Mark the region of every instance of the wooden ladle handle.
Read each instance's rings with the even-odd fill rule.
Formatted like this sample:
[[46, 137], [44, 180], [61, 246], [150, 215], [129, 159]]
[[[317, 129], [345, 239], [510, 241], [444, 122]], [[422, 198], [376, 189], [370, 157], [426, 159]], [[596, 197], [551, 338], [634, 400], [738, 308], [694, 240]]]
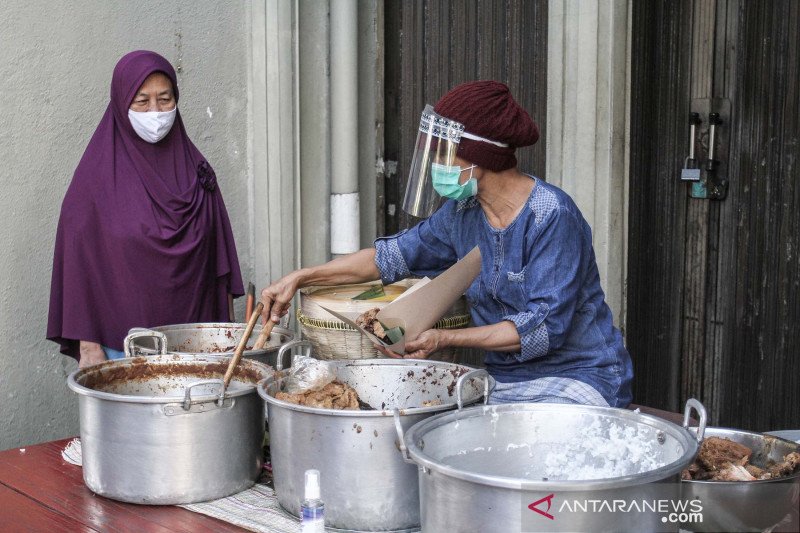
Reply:
[[[272, 330], [275, 324], [270, 317], [264, 325], [253, 347], [254, 350], [258, 350], [263, 349], [269, 340]], [[261, 314], [259, 312], [254, 314]], [[263, 304], [260, 305], [263, 307]]]
[[266, 345], [269, 340], [272, 330], [275, 324], [271, 319], [266, 322], [262, 328], [261, 332], [254, 345], [253, 349], [257, 350], [262, 349]]
[[247, 326], [226, 371], [223, 381], [224, 382], [224, 386], [223, 390], [227, 389], [233, 375], [236, 366], [240, 360], [257, 321], [263, 309], [263, 303], [259, 302], [259, 303], [248, 321]]

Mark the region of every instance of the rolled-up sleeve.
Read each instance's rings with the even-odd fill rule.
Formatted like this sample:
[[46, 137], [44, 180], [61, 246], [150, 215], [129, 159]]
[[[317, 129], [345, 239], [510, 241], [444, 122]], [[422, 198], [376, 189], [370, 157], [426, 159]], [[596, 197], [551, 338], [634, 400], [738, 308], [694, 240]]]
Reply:
[[456, 262], [458, 258], [452, 244], [452, 230], [454, 222], [454, 202], [448, 202], [429, 218], [422, 221], [414, 227], [391, 236], [378, 238], [374, 243], [376, 250], [375, 262], [384, 284], [392, 283], [410, 276], [429, 276], [434, 277]]
[[578, 302], [581, 283], [579, 278], [584, 252], [580, 222], [573, 213], [556, 208], [530, 235], [529, 253], [524, 272], [524, 284], [527, 301], [523, 311], [502, 317], [514, 324], [520, 337], [521, 351], [514, 356], [521, 362], [543, 357], [554, 349], [558, 349], [566, 339]]
[[545, 356], [548, 353], [550, 348], [549, 337], [546, 325], [543, 322], [547, 315], [547, 304], [540, 304], [536, 312], [528, 311], [503, 317], [503, 320], [511, 321], [515, 326], [520, 337], [521, 350], [519, 354], [515, 354], [516, 359], [522, 362]]
[[412, 275], [398, 245], [398, 241], [406, 231], [393, 236], [378, 239], [374, 242], [376, 250], [375, 262], [381, 274], [381, 279], [384, 284], [389, 284]]

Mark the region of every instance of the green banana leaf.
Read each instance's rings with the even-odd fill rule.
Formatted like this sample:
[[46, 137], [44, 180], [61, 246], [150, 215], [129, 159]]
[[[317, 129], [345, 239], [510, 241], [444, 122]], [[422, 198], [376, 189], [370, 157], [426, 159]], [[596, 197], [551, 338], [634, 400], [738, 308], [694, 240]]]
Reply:
[[394, 344], [400, 340], [404, 336], [404, 331], [402, 327], [398, 326], [393, 328], [389, 329], [384, 328], [386, 337], [389, 339], [389, 344]]
[[353, 300], [368, 300], [385, 296], [384, 288], [383, 285], [373, 285], [367, 290], [351, 298]]

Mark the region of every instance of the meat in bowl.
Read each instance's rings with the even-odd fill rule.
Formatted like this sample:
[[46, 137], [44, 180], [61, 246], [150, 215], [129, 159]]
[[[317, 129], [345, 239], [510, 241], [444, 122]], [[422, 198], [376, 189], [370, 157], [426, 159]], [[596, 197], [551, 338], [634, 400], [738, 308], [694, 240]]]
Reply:
[[783, 456], [783, 461], [758, 466], [749, 462], [754, 450], [744, 445], [725, 438], [715, 437], [704, 438], [696, 459], [687, 469], [683, 470], [681, 476], [683, 480], [714, 481], [750, 481], [776, 479], [782, 477], [791, 475], [800, 470], [800, 452], [791, 452]]

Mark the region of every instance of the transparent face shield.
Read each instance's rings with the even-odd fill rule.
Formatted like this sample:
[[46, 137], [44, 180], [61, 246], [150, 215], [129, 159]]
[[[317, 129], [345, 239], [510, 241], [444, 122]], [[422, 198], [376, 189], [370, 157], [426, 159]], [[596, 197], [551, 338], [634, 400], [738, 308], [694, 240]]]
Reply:
[[464, 132], [464, 125], [436, 114], [432, 106], [427, 104], [422, 114], [403, 203], [403, 210], [413, 216], [421, 218], [428, 218], [439, 206], [443, 198], [434, 190], [431, 175], [431, 164], [436, 163], [448, 166], [454, 165], [455, 158], [459, 142]]

